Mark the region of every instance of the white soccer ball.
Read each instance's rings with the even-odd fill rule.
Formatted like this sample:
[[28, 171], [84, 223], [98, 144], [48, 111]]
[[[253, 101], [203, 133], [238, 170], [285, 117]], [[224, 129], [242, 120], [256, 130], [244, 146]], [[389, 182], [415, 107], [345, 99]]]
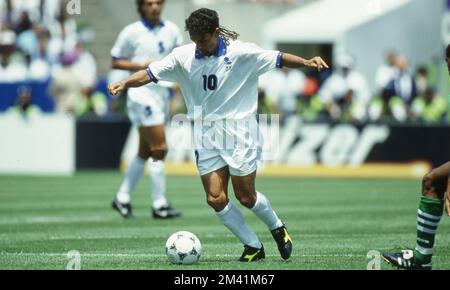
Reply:
[[166, 254], [170, 262], [176, 264], [181, 264], [188, 265], [196, 263], [199, 259], [201, 254], [201, 245], [200, 241], [193, 233], [186, 231], [180, 231], [171, 235], [168, 239], [166, 243]]

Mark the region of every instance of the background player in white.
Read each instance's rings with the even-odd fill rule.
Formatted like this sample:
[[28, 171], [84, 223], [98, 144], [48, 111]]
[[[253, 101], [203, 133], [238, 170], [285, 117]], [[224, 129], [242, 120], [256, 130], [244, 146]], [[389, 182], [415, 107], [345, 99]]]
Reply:
[[[251, 125], [256, 123], [258, 76], [272, 69], [285, 66], [294, 68], [304, 66], [320, 69], [329, 67], [319, 56], [309, 60], [289, 54], [262, 49], [253, 44], [236, 41], [238, 34], [219, 26], [219, 15], [213, 10], [203, 8], [193, 12], [186, 21], [186, 29], [194, 43], [177, 48], [163, 60], [150, 64], [149, 68], [136, 73], [123, 82], [114, 83], [109, 86], [110, 93], [114, 95], [130, 87], [137, 87], [160, 80], [175, 81], [179, 84], [188, 108], [188, 116], [196, 122], [200, 119], [204, 126], [198, 130], [194, 129], [194, 137], [196, 149], [197, 165], [206, 194], [208, 203], [222, 222], [244, 245], [244, 251], [239, 261], [249, 262], [265, 258], [264, 248], [257, 236], [247, 225], [241, 212], [228, 197], [228, 184], [230, 177], [236, 197], [242, 205], [248, 208], [267, 225], [273, 236], [283, 259], [288, 259], [292, 251], [292, 242], [284, 224], [273, 210], [268, 199], [262, 193], [255, 191], [256, 163], [259, 156], [257, 150], [258, 141], [255, 136], [259, 127]], [[235, 140], [230, 146], [221, 147], [218, 140], [222, 138]], [[246, 118], [250, 123], [242, 123]], [[223, 120], [228, 124], [225, 129]]]
[[[180, 216], [180, 212], [171, 207], [166, 197], [166, 180], [164, 164], [162, 160], [167, 150], [164, 126], [168, 109], [169, 90], [167, 85], [150, 84], [139, 88], [130, 88], [127, 93], [127, 100], [128, 114], [133, 126], [139, 129], [139, 145], [138, 154], [130, 164], [112, 205], [124, 218], [132, 217], [131, 199], [130, 195], [141, 176], [146, 162], [150, 158], [148, 166], [152, 187], [152, 213], [154, 218], [171, 218]], [[111, 52], [113, 58], [112, 65], [114, 69], [127, 70], [133, 72], [147, 68], [150, 62], [162, 59], [183, 42], [180, 30], [174, 23], [160, 20], [164, 0], [136, 0], [137, 7], [142, 19], [125, 27], [121, 32]]]

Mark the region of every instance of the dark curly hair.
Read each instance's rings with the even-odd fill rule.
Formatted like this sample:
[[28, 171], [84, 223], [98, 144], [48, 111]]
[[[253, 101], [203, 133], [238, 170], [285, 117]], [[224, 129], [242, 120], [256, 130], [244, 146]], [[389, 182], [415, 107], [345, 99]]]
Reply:
[[[136, 0], [137, 10], [141, 17], [144, 18], [145, 16], [145, 15], [141, 8], [144, 3], [145, 0]], [[166, 2], [164, 1], [166, 0], [161, 0], [162, 3]]]
[[237, 32], [232, 31], [220, 26], [218, 13], [216, 11], [206, 8], [201, 8], [191, 13], [189, 17], [185, 20], [185, 30], [193, 34], [202, 35], [206, 33], [213, 33], [219, 27], [220, 34], [224, 39], [227, 44], [229, 44], [229, 39], [236, 40], [239, 35]]

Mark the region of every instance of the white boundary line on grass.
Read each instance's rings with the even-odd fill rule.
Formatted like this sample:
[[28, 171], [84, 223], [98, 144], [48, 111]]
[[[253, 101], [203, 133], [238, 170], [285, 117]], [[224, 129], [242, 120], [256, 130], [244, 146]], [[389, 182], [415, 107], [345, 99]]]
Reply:
[[[83, 257], [122, 257], [129, 258], [148, 257], [152, 258], [165, 257], [167, 256], [163, 254], [125, 254], [117, 253], [119, 254], [97, 253], [84, 253], [86, 254], [81, 253], [80, 256]], [[3, 256], [46, 256], [57, 257], [62, 256], [66, 257], [68, 253], [20, 253], [22, 252], [16, 253], [4, 252], [0, 253], [0, 257]], [[292, 257], [364, 257], [367, 255], [343, 254], [303, 254], [299, 255], [292, 255]], [[210, 256], [219, 257], [236, 257], [236, 255], [226, 254], [216, 254]], [[277, 257], [280, 255], [266, 255], [266, 257]]]

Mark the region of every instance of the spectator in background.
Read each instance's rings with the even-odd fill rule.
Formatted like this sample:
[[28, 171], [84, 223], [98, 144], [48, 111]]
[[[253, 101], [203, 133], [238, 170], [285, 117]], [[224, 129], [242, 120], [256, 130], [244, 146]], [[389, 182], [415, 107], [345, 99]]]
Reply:
[[262, 114], [269, 115], [276, 112], [275, 106], [269, 101], [264, 90], [260, 87], [258, 89], [258, 98], [257, 113], [258, 115]]
[[369, 102], [371, 97], [367, 82], [363, 75], [353, 70], [355, 65], [353, 58], [348, 55], [341, 55], [337, 57], [336, 66], [336, 70], [324, 83], [318, 93], [321, 101], [325, 104], [325, 109], [330, 119], [334, 121], [364, 121], [366, 118], [366, 107]]
[[24, 86], [19, 88], [18, 92], [18, 96], [16, 100], [15, 106], [11, 107], [7, 112], [9, 114], [19, 114], [23, 117], [28, 118], [38, 115], [42, 113], [39, 107], [35, 105], [32, 104], [32, 97], [30, 88]]
[[321, 121], [321, 113], [323, 113], [324, 105], [320, 99], [317, 94], [318, 88], [318, 82], [315, 78], [311, 77], [307, 77], [302, 95], [299, 97], [297, 104], [297, 112], [301, 117], [304, 120], [308, 122], [317, 121]]
[[10, 28], [12, 25], [11, 26], [12, 20], [12, 1], [10, 0], [0, 0], [0, 23], [2, 23]]
[[376, 81], [377, 90], [382, 91], [380, 90], [386, 89], [388, 85], [394, 78], [396, 69], [395, 70], [395, 66], [397, 59], [397, 54], [395, 51], [391, 50], [385, 54], [385, 57], [386, 63], [382, 65], [377, 69], [375, 83]]
[[381, 89], [380, 96], [374, 98], [369, 107], [369, 119], [373, 121], [398, 122], [402, 123], [407, 121], [408, 117], [412, 116], [412, 113], [410, 109], [411, 104], [416, 95], [416, 87], [414, 79], [408, 69], [408, 63], [405, 57], [398, 55], [395, 58], [395, 65], [392, 79]]
[[14, 29], [17, 35], [21, 34], [23, 32], [31, 29], [33, 25], [33, 24], [27, 11], [21, 11], [20, 16], [18, 21], [19, 22], [14, 25]]
[[[26, 23], [37, 22], [41, 20], [41, 0], [6, 0], [6, 2], [11, 2], [6, 6], [10, 5], [10, 17], [14, 27], [21, 27], [22, 24]], [[23, 18], [24, 14], [26, 14], [26, 18]]]
[[428, 87], [423, 94], [414, 99], [411, 107], [412, 117], [413, 120], [418, 120], [425, 123], [433, 124], [440, 123], [445, 115], [448, 111], [448, 102], [443, 98], [437, 95], [436, 94], [434, 88]]
[[89, 90], [93, 90], [97, 82], [97, 62], [93, 54], [86, 50], [84, 42], [79, 41], [76, 46], [74, 52], [76, 56], [76, 60], [73, 65], [74, 70], [83, 87], [85, 93], [86, 95]]
[[28, 79], [36, 81], [46, 81], [50, 78], [52, 65], [48, 56], [47, 51], [47, 45], [50, 36], [48, 31], [43, 26], [39, 24], [35, 24], [31, 29], [24, 32], [19, 35], [18, 40], [18, 46], [25, 55], [28, 61]]
[[83, 87], [82, 81], [79, 79], [77, 74], [73, 67], [73, 65], [77, 59], [77, 55], [75, 51], [69, 53], [65, 53], [61, 58], [62, 67], [54, 71], [53, 80], [51, 87], [52, 95], [54, 98], [57, 113], [66, 113], [79, 114], [84, 108], [86, 100], [82, 93]]
[[27, 18], [33, 23], [42, 23], [45, 27], [49, 28], [55, 24], [56, 20], [61, 13], [62, 8], [66, 6], [65, 4], [68, 0], [0, 0], [0, 21], [9, 23], [13, 27], [18, 27], [23, 20], [22, 17], [24, 12], [27, 14]]
[[417, 95], [420, 96], [424, 96], [427, 90], [428, 86], [428, 71], [426, 67], [425, 66], [421, 66], [417, 69], [415, 77], [415, 82], [417, 90]]
[[57, 61], [62, 53], [66, 53], [75, 50], [78, 41], [77, 32], [77, 26], [75, 20], [68, 15], [66, 10], [64, 6], [60, 6], [60, 13], [55, 23], [48, 28], [50, 32], [51, 36], [50, 41], [48, 44], [48, 51], [51, 61]]
[[10, 30], [0, 31], [0, 82], [16, 82], [25, 81], [27, 78], [27, 70], [26, 61], [24, 57], [16, 50], [16, 34]]
[[389, 90], [383, 89], [379, 96], [374, 97], [369, 106], [368, 111], [369, 120], [373, 122], [397, 123], [401, 123], [406, 121], [408, 116], [407, 112], [407, 108], [405, 102], [400, 98], [392, 94]]
[[408, 62], [406, 58], [402, 56], [398, 56], [396, 60], [394, 77], [388, 85], [386, 89], [393, 95], [398, 97], [402, 99], [406, 104], [408, 109], [413, 100], [417, 94], [416, 86], [415, 81], [413, 77], [408, 68]]
[[268, 98], [267, 102], [270, 103], [276, 104], [279, 113], [281, 118], [280, 119], [282, 123], [290, 116], [296, 114], [297, 104], [297, 100], [303, 91], [305, 84], [306, 76], [299, 70], [294, 70], [287, 68], [283, 68], [280, 70], [270, 72], [261, 76], [259, 84], [262, 89], [264, 90], [265, 94]]

